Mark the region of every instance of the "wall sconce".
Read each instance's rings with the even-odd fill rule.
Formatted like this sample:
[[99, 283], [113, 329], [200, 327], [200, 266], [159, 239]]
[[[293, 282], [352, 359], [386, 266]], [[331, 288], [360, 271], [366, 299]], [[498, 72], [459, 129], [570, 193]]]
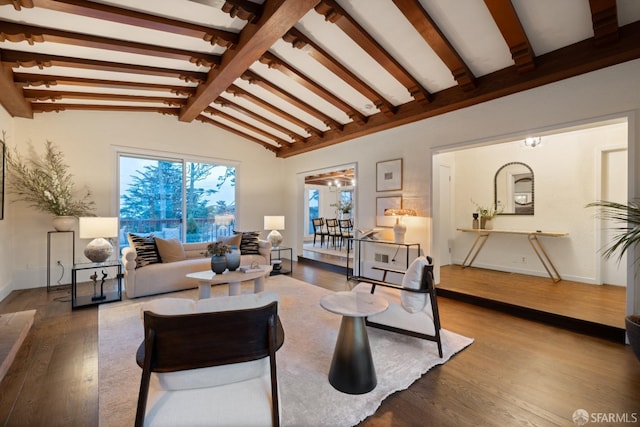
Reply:
[[400, 221], [402, 216], [416, 216], [417, 214], [415, 210], [411, 209], [387, 209], [383, 212], [385, 216], [396, 216], [396, 222], [393, 227], [394, 235], [394, 243], [404, 243], [405, 236], [406, 232], [406, 225]]
[[285, 216], [264, 216], [264, 230], [271, 230], [266, 239], [269, 240], [274, 248], [278, 248], [283, 241], [283, 237], [277, 230], [284, 230], [285, 226]]
[[527, 137], [524, 141], [524, 146], [530, 148], [534, 148], [541, 145], [542, 144], [541, 137]]
[[114, 248], [108, 238], [117, 237], [119, 232], [118, 227], [118, 217], [81, 217], [79, 220], [79, 237], [82, 239], [94, 238], [86, 247], [83, 254], [90, 260], [95, 263], [104, 262], [113, 254]]

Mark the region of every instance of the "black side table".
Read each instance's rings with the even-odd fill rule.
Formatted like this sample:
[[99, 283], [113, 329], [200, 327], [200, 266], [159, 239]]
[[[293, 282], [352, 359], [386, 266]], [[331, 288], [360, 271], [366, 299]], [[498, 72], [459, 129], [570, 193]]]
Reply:
[[118, 260], [111, 260], [99, 263], [82, 263], [74, 264], [72, 271], [72, 309], [122, 300], [122, 263]]
[[[288, 247], [279, 247], [275, 248], [272, 246], [270, 256], [270, 263], [273, 267], [273, 268], [270, 274], [271, 276], [281, 274], [291, 274], [293, 269], [292, 254], [292, 248]], [[286, 257], [283, 261], [282, 252], [288, 252], [289, 256], [288, 261], [288, 270], [284, 265], [284, 261], [286, 261]]]

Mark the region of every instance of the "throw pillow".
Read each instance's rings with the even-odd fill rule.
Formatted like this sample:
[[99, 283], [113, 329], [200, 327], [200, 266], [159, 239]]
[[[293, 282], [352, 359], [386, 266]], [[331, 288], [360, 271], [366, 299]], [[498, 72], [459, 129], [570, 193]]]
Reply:
[[241, 235], [241, 239], [240, 246], [241, 255], [254, 254], [259, 254], [259, 236], [260, 232], [257, 231], [253, 232], [235, 232]]
[[236, 234], [236, 235], [228, 237], [220, 238], [218, 240], [229, 246], [235, 246], [236, 248], [240, 248], [241, 244], [242, 236], [241, 234]]
[[[402, 287], [413, 289], [420, 289], [423, 271], [425, 266], [430, 264], [425, 256], [422, 256], [415, 259], [410, 265], [404, 275], [402, 282]], [[405, 291], [401, 291], [401, 304], [406, 311], [410, 313], [414, 313], [420, 311], [425, 307], [427, 300], [427, 294]]]
[[128, 233], [128, 238], [130, 246], [136, 251], [136, 268], [140, 268], [150, 264], [161, 263], [160, 257], [158, 253], [155, 241], [153, 234], [144, 236], [131, 233]]
[[182, 244], [179, 239], [175, 238], [169, 239], [163, 239], [156, 237], [155, 242], [159, 255], [161, 259], [162, 263], [169, 263], [184, 260], [186, 259], [186, 255], [183, 248]]

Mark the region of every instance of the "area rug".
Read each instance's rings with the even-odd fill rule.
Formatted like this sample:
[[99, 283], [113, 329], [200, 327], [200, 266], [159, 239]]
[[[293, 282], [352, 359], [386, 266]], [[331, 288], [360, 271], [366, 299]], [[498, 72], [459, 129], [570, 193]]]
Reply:
[[[446, 330], [442, 331], [444, 357], [439, 359], [435, 343], [368, 327], [370, 343], [378, 380], [377, 388], [363, 395], [350, 395], [335, 390], [328, 381], [327, 377], [340, 323], [340, 316], [327, 312], [319, 306], [319, 299], [331, 291], [285, 276], [274, 276], [266, 280], [266, 289], [278, 293], [280, 297], [279, 313], [285, 332], [285, 345], [276, 353], [282, 410], [281, 425], [286, 426], [353, 426], [375, 412], [383, 400], [392, 393], [405, 389], [432, 367], [444, 363], [453, 355], [472, 343], [471, 339]], [[135, 361], [136, 350], [144, 336], [139, 306], [150, 297], [99, 306], [99, 426], [104, 427], [133, 425], [141, 372]], [[197, 298], [197, 290], [190, 290], [154, 298], [178, 297]], [[226, 286], [212, 287], [212, 296], [222, 295], [227, 292]], [[252, 283], [242, 284], [244, 294], [252, 291]]]

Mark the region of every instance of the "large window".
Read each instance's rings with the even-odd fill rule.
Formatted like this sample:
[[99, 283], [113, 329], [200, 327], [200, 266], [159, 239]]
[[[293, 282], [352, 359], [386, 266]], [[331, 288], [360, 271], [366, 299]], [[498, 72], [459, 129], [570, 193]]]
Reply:
[[164, 159], [121, 154], [119, 158], [119, 176], [120, 224], [121, 228], [120, 247], [127, 244], [126, 232], [145, 233], [153, 233], [155, 237], [168, 238], [177, 238], [184, 242], [198, 242], [213, 241], [218, 237], [232, 234], [235, 217], [235, 180], [236, 170], [233, 166], [210, 163], [189, 161], [184, 159]]
[[314, 227], [313, 229], [312, 219], [319, 217], [319, 200], [320, 194], [319, 190], [315, 189], [309, 189], [308, 192], [307, 207], [308, 205], [307, 216], [307, 225], [306, 234], [309, 235], [313, 234]]

